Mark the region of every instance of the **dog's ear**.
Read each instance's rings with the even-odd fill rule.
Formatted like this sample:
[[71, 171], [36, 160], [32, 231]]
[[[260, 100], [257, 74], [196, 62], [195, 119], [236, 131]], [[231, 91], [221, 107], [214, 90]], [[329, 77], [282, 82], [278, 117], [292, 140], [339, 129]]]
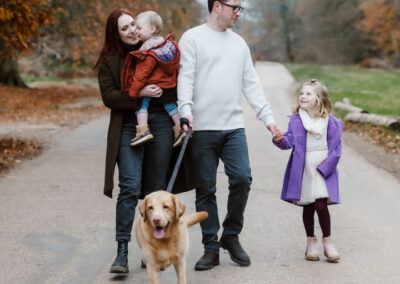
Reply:
[[146, 210], [147, 198], [145, 198], [139, 205], [139, 211], [141, 216], [143, 217], [145, 223], [146, 221]]
[[179, 220], [180, 217], [183, 216], [184, 212], [185, 212], [186, 206], [182, 201], [175, 196], [173, 194], [173, 199], [175, 206], [175, 216], [176, 220]]

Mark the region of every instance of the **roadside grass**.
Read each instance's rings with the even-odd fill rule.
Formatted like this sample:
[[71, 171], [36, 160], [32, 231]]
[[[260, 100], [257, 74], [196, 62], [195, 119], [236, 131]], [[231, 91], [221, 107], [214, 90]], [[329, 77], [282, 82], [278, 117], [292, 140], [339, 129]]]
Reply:
[[[331, 97], [332, 103], [348, 98], [354, 106], [367, 110], [368, 112], [383, 115], [391, 115], [400, 116], [400, 70], [390, 70], [368, 69], [352, 66], [326, 66], [306, 64], [290, 64], [284, 64], [292, 74], [297, 82], [301, 83], [307, 80], [315, 78], [327, 86]], [[396, 154], [400, 154], [400, 136], [399, 132], [390, 130], [386, 127], [374, 126], [367, 123], [360, 123], [344, 122], [344, 130], [353, 132], [373, 143], [381, 146], [391, 153]], [[335, 110], [335, 115], [344, 120], [346, 113], [345, 111]]]
[[56, 76], [49, 76], [41, 77], [25, 76], [21, 76], [22, 80], [26, 83], [39, 82], [62, 82], [66, 80], [61, 78], [60, 78]]
[[400, 69], [390, 70], [368, 69], [352, 66], [325, 66], [306, 64], [285, 64], [296, 80], [300, 83], [313, 78], [317, 79], [327, 86], [333, 103], [337, 101], [342, 101], [343, 98], [349, 98], [352, 104], [369, 112], [384, 115], [400, 115]]
[[36, 86], [34, 87], [47, 85], [50, 86], [54, 85], [65, 84], [71, 86], [75, 86], [85, 88], [98, 88], [98, 79], [94, 77], [90, 78], [82, 77], [84, 78], [63, 78], [56, 76], [33, 77], [31, 76], [21, 76], [22, 80], [30, 86], [31, 85]]

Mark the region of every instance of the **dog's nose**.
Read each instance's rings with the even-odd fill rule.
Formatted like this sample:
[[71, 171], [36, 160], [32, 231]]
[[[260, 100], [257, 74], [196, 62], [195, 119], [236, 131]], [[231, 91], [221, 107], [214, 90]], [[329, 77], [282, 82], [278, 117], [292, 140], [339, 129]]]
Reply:
[[153, 220], [153, 224], [156, 225], [160, 225], [161, 221], [161, 219], [157, 217], [154, 217]]

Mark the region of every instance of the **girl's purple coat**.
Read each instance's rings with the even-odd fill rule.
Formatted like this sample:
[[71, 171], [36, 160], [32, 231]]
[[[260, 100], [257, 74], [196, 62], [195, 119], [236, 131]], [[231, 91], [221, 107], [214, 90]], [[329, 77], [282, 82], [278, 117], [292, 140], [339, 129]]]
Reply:
[[[290, 118], [288, 129], [280, 143], [273, 143], [282, 150], [293, 148], [293, 150], [287, 165], [282, 190], [281, 199], [289, 202], [294, 201], [299, 201], [300, 199], [302, 183], [302, 178], [304, 169], [306, 149], [306, 136], [307, 134], [299, 115], [293, 114]], [[328, 191], [330, 202], [332, 204], [340, 203], [338, 183], [338, 173], [336, 167], [340, 158], [342, 149], [341, 142], [341, 136], [343, 127], [343, 123], [338, 119], [331, 115], [329, 117], [327, 134], [328, 150], [328, 156], [317, 168], [325, 180]]]

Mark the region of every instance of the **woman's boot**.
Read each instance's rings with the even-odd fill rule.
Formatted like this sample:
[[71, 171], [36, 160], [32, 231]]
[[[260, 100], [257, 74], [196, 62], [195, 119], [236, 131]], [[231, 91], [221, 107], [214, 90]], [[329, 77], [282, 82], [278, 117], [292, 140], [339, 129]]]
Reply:
[[118, 241], [118, 247], [117, 256], [115, 260], [110, 269], [110, 273], [127, 273], [129, 272], [128, 263], [128, 242], [124, 240], [120, 240], [122, 241]]

